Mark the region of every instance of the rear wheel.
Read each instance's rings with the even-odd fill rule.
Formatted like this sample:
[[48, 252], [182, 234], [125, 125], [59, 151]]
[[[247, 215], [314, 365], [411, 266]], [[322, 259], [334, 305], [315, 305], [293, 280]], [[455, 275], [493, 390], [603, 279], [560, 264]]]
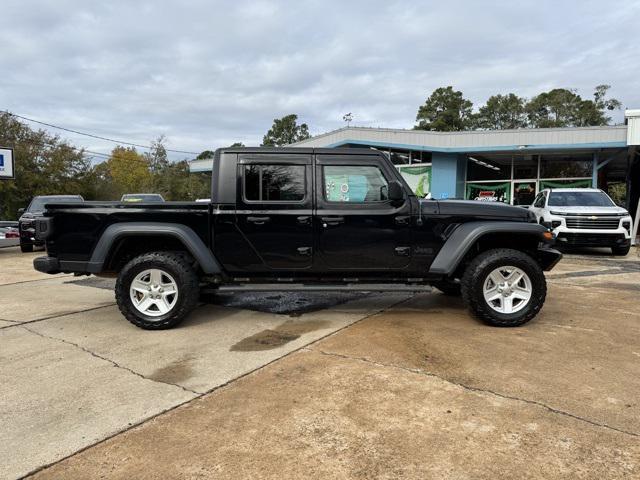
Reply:
[[140, 328], [154, 330], [170, 328], [180, 323], [196, 307], [199, 296], [199, 280], [195, 270], [186, 257], [178, 253], [164, 252], [155, 252], [137, 256], [127, 263], [120, 272], [116, 284], [116, 300], [122, 314], [132, 323]]
[[546, 282], [542, 268], [526, 253], [511, 249], [493, 249], [478, 255], [467, 267], [462, 279], [462, 294], [466, 305], [476, 317], [493, 326], [506, 327], [519, 326], [534, 318], [543, 306], [546, 295]]
[[33, 252], [34, 248], [33, 244], [25, 244], [21, 243], [20, 246], [21, 251], [22, 253], [26, 253]]
[[618, 246], [611, 247], [613, 255], [618, 256], [625, 256], [629, 253], [630, 249], [630, 245], [627, 245], [622, 247]]

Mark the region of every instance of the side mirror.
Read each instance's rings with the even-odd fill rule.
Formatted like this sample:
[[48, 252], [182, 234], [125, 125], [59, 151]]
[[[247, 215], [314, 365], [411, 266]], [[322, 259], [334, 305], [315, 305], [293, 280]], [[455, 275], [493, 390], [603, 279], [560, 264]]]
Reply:
[[18, 210], [18, 214], [20, 214], [20, 215], [24, 213], [27, 210], [24, 208], [19, 208]]
[[401, 184], [397, 181], [391, 181], [388, 186], [388, 197], [392, 204], [400, 202], [404, 199], [404, 190]]

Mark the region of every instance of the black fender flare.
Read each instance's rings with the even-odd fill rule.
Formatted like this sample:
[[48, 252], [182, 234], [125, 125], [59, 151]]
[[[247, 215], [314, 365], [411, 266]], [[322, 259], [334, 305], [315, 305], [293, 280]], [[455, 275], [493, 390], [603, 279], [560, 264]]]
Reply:
[[172, 223], [140, 222], [128, 222], [126, 223], [115, 223], [106, 228], [95, 247], [87, 266], [87, 271], [91, 273], [99, 273], [103, 270], [105, 262], [115, 242], [122, 238], [139, 235], [150, 236], [167, 236], [179, 240], [194, 258], [206, 274], [217, 274], [222, 273], [221, 266], [213, 254], [197, 234], [189, 227], [185, 225]]
[[541, 242], [545, 241], [543, 235], [548, 229], [538, 223], [532, 223], [500, 221], [495, 221], [479, 222], [475, 221], [462, 224], [454, 230], [436, 256], [429, 270], [429, 274], [444, 275], [449, 275], [453, 274], [469, 250], [482, 236], [493, 233], [507, 233], [531, 235]]

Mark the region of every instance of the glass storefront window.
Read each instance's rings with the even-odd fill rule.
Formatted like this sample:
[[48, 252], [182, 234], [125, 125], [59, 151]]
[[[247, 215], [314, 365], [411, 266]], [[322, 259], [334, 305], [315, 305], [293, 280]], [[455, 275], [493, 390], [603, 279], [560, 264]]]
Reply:
[[430, 192], [431, 186], [431, 166], [415, 165], [409, 166], [401, 166], [397, 167], [402, 176], [417, 197], [423, 198]]
[[514, 182], [513, 191], [513, 205], [531, 205], [535, 199], [536, 193], [536, 181], [529, 181], [527, 182]]
[[409, 164], [409, 152], [391, 150], [390, 153], [390, 158], [392, 162], [394, 165], [398, 165]]
[[490, 158], [475, 155], [468, 157], [467, 166], [467, 180], [472, 181], [501, 180], [506, 180], [511, 179], [511, 156], [494, 157]]
[[586, 154], [584, 155], [560, 156], [561, 155], [541, 155], [540, 160], [540, 178], [560, 178], [583, 177], [591, 177], [592, 174], [593, 162], [591, 155]]
[[473, 200], [491, 202], [497, 202], [510, 203], [511, 182], [504, 183], [466, 183], [466, 198]]
[[588, 188], [592, 187], [592, 179], [582, 179], [580, 180], [540, 180], [540, 190], [547, 188]]
[[517, 155], [514, 158], [513, 166], [514, 170], [513, 179], [534, 179], [538, 177], [538, 155]]

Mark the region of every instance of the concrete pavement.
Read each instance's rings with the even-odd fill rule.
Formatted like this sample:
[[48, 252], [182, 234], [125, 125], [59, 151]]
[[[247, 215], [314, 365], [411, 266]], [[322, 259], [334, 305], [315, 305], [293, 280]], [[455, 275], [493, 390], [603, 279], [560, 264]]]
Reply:
[[[285, 295], [273, 304], [262, 302], [261, 311], [204, 304], [179, 328], [160, 332], [147, 332], [134, 327], [123, 318], [115, 305], [113, 291], [102, 287], [104, 282], [79, 280], [69, 276], [30, 276], [32, 254], [22, 255], [16, 250], [5, 258], [15, 273], [3, 276], [4, 282], [0, 287], [0, 429], [0, 478], [16, 478], [60, 459], [236, 379], [313, 341], [404, 299], [408, 295], [343, 295], [337, 300], [319, 296], [317, 303], [326, 309], [314, 311], [312, 298], [302, 307], [308, 312], [293, 316], [270, 313], [269, 309], [293, 302]], [[243, 307], [242, 299], [234, 298], [233, 303]]]
[[640, 263], [635, 251], [627, 259], [569, 255], [549, 276], [548, 302], [538, 318], [518, 329], [497, 329], [484, 326], [468, 316], [457, 299], [438, 294], [367, 296], [326, 308], [325, 298], [316, 299], [321, 309], [313, 311], [313, 298], [308, 299], [303, 314], [283, 315], [282, 297], [263, 301], [258, 309], [237, 297], [201, 307], [181, 328], [164, 332], [145, 332], [127, 324], [112, 305], [100, 306], [110, 291], [62, 280], [61, 289], [83, 289], [85, 303], [95, 302], [96, 309], [40, 319], [19, 326], [16, 321], [0, 323], [0, 384], [4, 386], [0, 402], [0, 464], [6, 466], [0, 477], [14, 478], [53, 462], [52, 466], [35, 474], [39, 478], [640, 478], [640, 340]]

